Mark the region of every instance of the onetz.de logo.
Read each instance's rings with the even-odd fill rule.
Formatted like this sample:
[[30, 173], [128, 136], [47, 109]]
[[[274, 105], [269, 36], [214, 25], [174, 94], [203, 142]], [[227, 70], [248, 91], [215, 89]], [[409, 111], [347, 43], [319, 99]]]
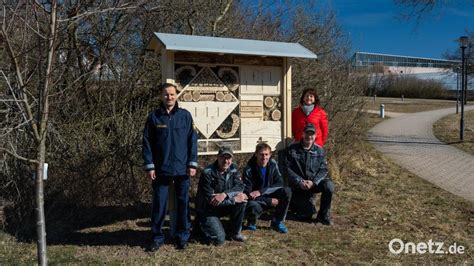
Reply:
[[396, 238], [389, 241], [388, 247], [391, 253], [396, 255], [401, 254], [426, 254], [424, 253], [433, 254], [464, 254], [465, 250], [464, 246], [454, 243], [451, 245], [445, 246], [444, 242], [436, 242], [431, 239], [427, 242], [421, 242], [417, 243], [411, 242], [404, 242], [400, 239]]

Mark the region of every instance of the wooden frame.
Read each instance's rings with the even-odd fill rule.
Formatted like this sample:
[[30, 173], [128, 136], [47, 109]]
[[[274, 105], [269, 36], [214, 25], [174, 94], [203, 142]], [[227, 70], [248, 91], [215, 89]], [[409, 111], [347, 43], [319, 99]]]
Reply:
[[[222, 146], [228, 142], [237, 141], [240, 137], [240, 148], [234, 149], [236, 153], [249, 153], [254, 151], [254, 148], [258, 141], [267, 141], [273, 149], [281, 149], [286, 147], [287, 141], [286, 140], [292, 137], [291, 126], [291, 67], [287, 58], [281, 57], [254, 56], [187, 52], [171, 51], [159, 46], [154, 51], [161, 54], [162, 82], [172, 83], [176, 83], [175, 70], [176, 65], [194, 65], [200, 67], [231, 67], [239, 69], [240, 80], [244, 74], [249, 76], [241, 71], [256, 71], [260, 70], [278, 74], [278, 83], [274, 80], [273, 85], [278, 87], [276, 92], [272, 89], [267, 93], [263, 86], [260, 93], [242, 92], [242, 84], [239, 85], [239, 94], [238, 92], [239, 107], [238, 111], [240, 120], [239, 137], [232, 137], [228, 139], [222, 139]], [[281, 111], [281, 117], [278, 121], [268, 121], [264, 120], [263, 115], [265, 108], [263, 102], [265, 97], [277, 97], [276, 100], [280, 99], [279, 106], [280, 110], [276, 117], [279, 117]], [[198, 142], [209, 148], [210, 143], [215, 143], [220, 140], [209, 137], [209, 131], [204, 138], [201, 134], [201, 138]], [[217, 150], [204, 150], [199, 151], [199, 155], [207, 155], [216, 154]], [[278, 138], [265, 134], [266, 130], [278, 134]], [[280, 122], [280, 126], [277, 131], [274, 124]], [[252, 123], [255, 126], [248, 128], [248, 123]], [[275, 74], [269, 74], [275, 80]], [[253, 130], [257, 131], [254, 134], [249, 133]], [[195, 123], [199, 123], [199, 119], [195, 119]], [[183, 103], [182, 106], [188, 105]]]

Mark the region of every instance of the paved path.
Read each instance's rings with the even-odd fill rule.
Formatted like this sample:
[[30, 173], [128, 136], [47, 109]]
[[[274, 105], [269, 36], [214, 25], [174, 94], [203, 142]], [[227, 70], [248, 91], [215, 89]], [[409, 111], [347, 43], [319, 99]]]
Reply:
[[[381, 151], [399, 165], [407, 169], [413, 173], [427, 180], [452, 193], [474, 202], [474, 156], [471, 155], [451, 146], [444, 144], [434, 137], [432, 127], [435, 122], [448, 114], [455, 113], [455, 108], [437, 110], [407, 114], [386, 120], [378, 124], [369, 131], [368, 137], [369, 141], [373, 143], [376, 148]], [[474, 106], [469, 106], [464, 110], [473, 110]]]
[[[390, 112], [386, 112], [384, 113], [386, 117], [397, 117], [408, 114], [409, 113], [404, 113]], [[367, 113], [378, 114], [380, 115], [380, 110], [366, 110]]]

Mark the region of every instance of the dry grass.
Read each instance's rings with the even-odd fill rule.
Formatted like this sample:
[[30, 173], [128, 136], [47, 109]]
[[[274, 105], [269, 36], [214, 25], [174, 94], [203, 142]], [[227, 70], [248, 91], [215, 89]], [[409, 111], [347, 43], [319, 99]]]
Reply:
[[[336, 192], [333, 205], [333, 218], [335, 225], [329, 228], [291, 220], [286, 221], [290, 231], [289, 235], [282, 235], [269, 229], [269, 221], [259, 221], [260, 228], [255, 232], [243, 231], [250, 238], [245, 244], [230, 242], [220, 247], [208, 246], [198, 243], [191, 243], [186, 251], [176, 251], [172, 245], [165, 245], [157, 254], [149, 254], [143, 251], [149, 240], [149, 220], [147, 216], [148, 205], [142, 211], [128, 208], [110, 210], [106, 208], [93, 211], [84, 211], [68, 230], [61, 230], [59, 224], [49, 223], [48, 233], [50, 238], [49, 255], [51, 263], [70, 263], [93, 264], [104, 263], [149, 264], [154, 263], [170, 264], [213, 263], [305, 263], [309, 264], [320, 263], [338, 264], [357, 263], [450, 264], [454, 263], [469, 264], [474, 263], [473, 242], [474, 204], [449, 193], [402, 169], [387, 159], [365, 142], [355, 143], [351, 153], [339, 159], [345, 163], [340, 178], [336, 180]], [[388, 242], [394, 238], [399, 238], [406, 242], [426, 242], [430, 240], [444, 242], [446, 246], [456, 243], [465, 247], [467, 251], [462, 255], [446, 255], [424, 254], [393, 255], [389, 252]], [[20, 242], [3, 232], [0, 236], [0, 264], [35, 263], [35, 244]], [[370, 119], [371, 126], [379, 121], [374, 115]]]
[[377, 97], [376, 101], [374, 103], [373, 98], [368, 98], [366, 108], [368, 110], [379, 110], [380, 104], [384, 104], [385, 110], [387, 112], [392, 112], [409, 113], [427, 111], [444, 108], [456, 107], [456, 101], [448, 100], [437, 100], [417, 99], [413, 99], [405, 98], [403, 102], [400, 98]]
[[[58, 223], [50, 222], [48, 228], [49, 238], [49, 259], [51, 263], [110, 263], [145, 264], [156, 263], [168, 264], [195, 263], [289, 263], [328, 263], [332, 264], [361, 263], [388, 263], [419, 264], [473, 263], [473, 228], [474, 204], [451, 194], [402, 169], [381, 155], [368, 144], [361, 141], [352, 148], [355, 152], [342, 157], [348, 164], [341, 172], [342, 177], [335, 180], [337, 189], [333, 205], [333, 218], [335, 225], [331, 227], [319, 226], [291, 220], [286, 221], [291, 234], [283, 235], [269, 229], [269, 221], [259, 221], [259, 230], [251, 233], [243, 231], [250, 239], [244, 244], [229, 242], [220, 247], [208, 246], [198, 243], [191, 243], [186, 251], [176, 251], [171, 244], [164, 246], [157, 254], [150, 254], [144, 251], [149, 239], [149, 220], [146, 214], [147, 206], [135, 212], [131, 209], [100, 209], [93, 211], [84, 211], [69, 229], [61, 228]], [[444, 255], [426, 254], [392, 255], [388, 249], [388, 242], [394, 238], [399, 238], [406, 242], [426, 242], [430, 240], [444, 242], [446, 246], [455, 243], [466, 247], [466, 253], [462, 255]], [[35, 263], [35, 244], [19, 242], [12, 236], [2, 233], [0, 237], [0, 263], [4, 264]], [[371, 126], [380, 120], [371, 116]]]
[[465, 111], [464, 123], [465, 127], [464, 136], [464, 142], [460, 142], [460, 132], [459, 134], [460, 126], [460, 114], [455, 114], [449, 115], [443, 118], [436, 122], [433, 126], [433, 132], [436, 137], [440, 140], [450, 145], [452, 145], [474, 156], [474, 111]]

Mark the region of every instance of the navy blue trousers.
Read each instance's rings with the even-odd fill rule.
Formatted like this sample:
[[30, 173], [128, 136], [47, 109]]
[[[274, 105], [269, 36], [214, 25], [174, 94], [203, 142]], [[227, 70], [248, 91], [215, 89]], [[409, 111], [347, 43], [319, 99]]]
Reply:
[[177, 243], [185, 243], [189, 240], [191, 226], [189, 208], [189, 189], [191, 181], [189, 176], [185, 175], [186, 176], [157, 176], [155, 180], [152, 182], [153, 190], [153, 208], [151, 218], [151, 227], [153, 238], [153, 242], [159, 245], [164, 244], [165, 238], [162, 229], [166, 215], [168, 198], [169, 187], [172, 181], [174, 182], [176, 193], [177, 218], [176, 225], [176, 229], [174, 237]]

